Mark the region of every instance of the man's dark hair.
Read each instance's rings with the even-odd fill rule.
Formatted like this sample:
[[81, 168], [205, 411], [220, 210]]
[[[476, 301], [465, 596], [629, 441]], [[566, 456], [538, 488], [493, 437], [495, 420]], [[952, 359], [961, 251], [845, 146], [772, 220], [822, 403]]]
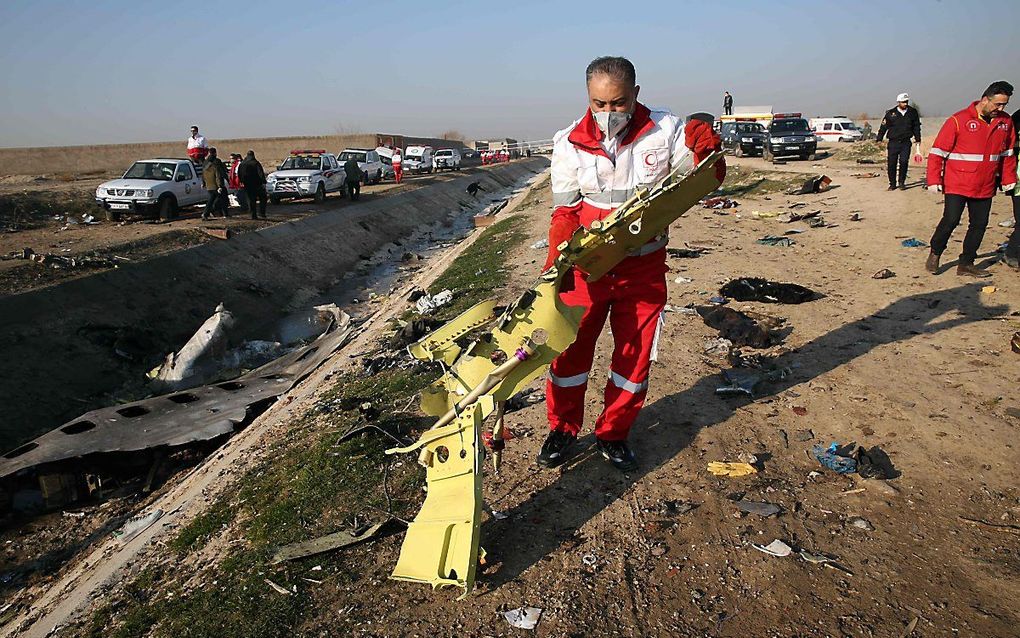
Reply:
[[628, 83], [631, 85], [636, 85], [636, 72], [633, 64], [624, 57], [603, 56], [595, 59], [589, 64], [586, 70], [586, 84], [590, 82], [593, 76], [597, 74], [604, 74], [609, 76], [616, 80]]
[[991, 98], [996, 95], [1004, 95], [1011, 97], [1015, 88], [1009, 83], [1005, 81], [996, 81], [989, 85], [989, 86], [984, 92], [982, 97]]
[[193, 130], [197, 130], [200, 128], [196, 125], [192, 125], [191, 128]]
[[217, 153], [217, 149], [214, 147], [209, 147], [208, 151], [208, 155], [211, 156], [215, 156]]

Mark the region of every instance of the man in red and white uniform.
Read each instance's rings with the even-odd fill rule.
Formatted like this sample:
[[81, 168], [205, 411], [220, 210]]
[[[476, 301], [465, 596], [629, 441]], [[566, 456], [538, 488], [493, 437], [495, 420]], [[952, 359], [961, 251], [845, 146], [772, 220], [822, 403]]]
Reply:
[[190, 130], [191, 134], [187, 143], [187, 153], [190, 159], [196, 164], [201, 164], [205, 159], [208, 154], [208, 144], [206, 138], [200, 134], [198, 126], [192, 126]]
[[948, 244], [950, 236], [961, 220], [964, 207], [968, 210], [969, 222], [957, 268], [957, 275], [987, 278], [990, 274], [973, 264], [988, 223], [992, 200], [998, 185], [1007, 193], [1015, 187], [1017, 179], [1017, 159], [1014, 153], [1015, 133], [1012, 120], [1004, 111], [1014, 88], [1005, 81], [991, 83], [980, 100], [950, 117], [938, 133], [928, 156], [927, 177], [928, 190], [945, 192], [944, 213], [931, 239], [931, 252], [926, 262], [926, 269], [932, 273], [938, 273], [940, 258]]
[[394, 173], [395, 182], [399, 184], [402, 180], [402, 154], [399, 147], [394, 147], [391, 162]]
[[[547, 385], [547, 407], [551, 431], [538, 457], [538, 464], [551, 468], [562, 464], [584, 421], [584, 400], [597, 340], [608, 318], [615, 343], [605, 394], [605, 408], [595, 423], [596, 444], [600, 452], [621, 472], [636, 469], [636, 459], [627, 444], [628, 433], [646, 397], [650, 364], [666, 298], [666, 232], [662, 233], [596, 281], [588, 283], [585, 273], [575, 270], [566, 277], [561, 297], [569, 305], [586, 307], [575, 342], [553, 361]], [[665, 110], [652, 110], [637, 101], [639, 89], [633, 65], [623, 57], [600, 57], [588, 66], [586, 74], [589, 108], [582, 118], [556, 134], [553, 145], [551, 177], [554, 210], [549, 231], [550, 253], [545, 267], [549, 269], [558, 255], [558, 246], [569, 238], [577, 228], [605, 218], [639, 188], [655, 184], [679, 166], [691, 166], [719, 146], [719, 138], [712, 132], [710, 115], [707, 122], [695, 119], [687, 126], [694, 136], [688, 140], [681, 120]]]

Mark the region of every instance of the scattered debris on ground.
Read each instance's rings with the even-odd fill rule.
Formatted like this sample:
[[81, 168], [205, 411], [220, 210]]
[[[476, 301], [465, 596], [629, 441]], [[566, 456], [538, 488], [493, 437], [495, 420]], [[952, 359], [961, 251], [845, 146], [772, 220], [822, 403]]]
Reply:
[[760, 278], [745, 278], [732, 279], [720, 288], [720, 293], [730, 298], [743, 302], [756, 301], [768, 303], [799, 304], [819, 299], [819, 294], [808, 288], [796, 284], [775, 282]]

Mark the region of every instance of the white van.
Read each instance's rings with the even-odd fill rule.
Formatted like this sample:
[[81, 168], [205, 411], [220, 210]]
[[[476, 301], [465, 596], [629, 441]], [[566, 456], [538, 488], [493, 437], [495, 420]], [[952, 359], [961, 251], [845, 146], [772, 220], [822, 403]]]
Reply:
[[812, 118], [809, 122], [811, 129], [820, 140], [840, 142], [854, 142], [863, 139], [863, 134], [853, 121], [844, 116], [833, 116], [835, 117]]
[[402, 165], [404, 170], [411, 173], [431, 173], [433, 169], [433, 148], [430, 146], [408, 146], [403, 155]]

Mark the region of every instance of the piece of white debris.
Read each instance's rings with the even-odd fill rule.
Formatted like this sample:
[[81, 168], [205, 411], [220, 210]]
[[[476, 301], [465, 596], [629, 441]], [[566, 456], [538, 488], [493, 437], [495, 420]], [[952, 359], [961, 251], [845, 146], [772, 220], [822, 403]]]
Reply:
[[756, 549], [767, 554], [778, 557], [784, 557], [789, 556], [792, 552], [792, 548], [784, 542], [778, 539], [765, 546], [754, 544], [751, 545]]
[[533, 630], [535, 629], [542, 613], [544, 609], [533, 607], [523, 607], [507, 611], [502, 613], [510, 625], [518, 629]]

